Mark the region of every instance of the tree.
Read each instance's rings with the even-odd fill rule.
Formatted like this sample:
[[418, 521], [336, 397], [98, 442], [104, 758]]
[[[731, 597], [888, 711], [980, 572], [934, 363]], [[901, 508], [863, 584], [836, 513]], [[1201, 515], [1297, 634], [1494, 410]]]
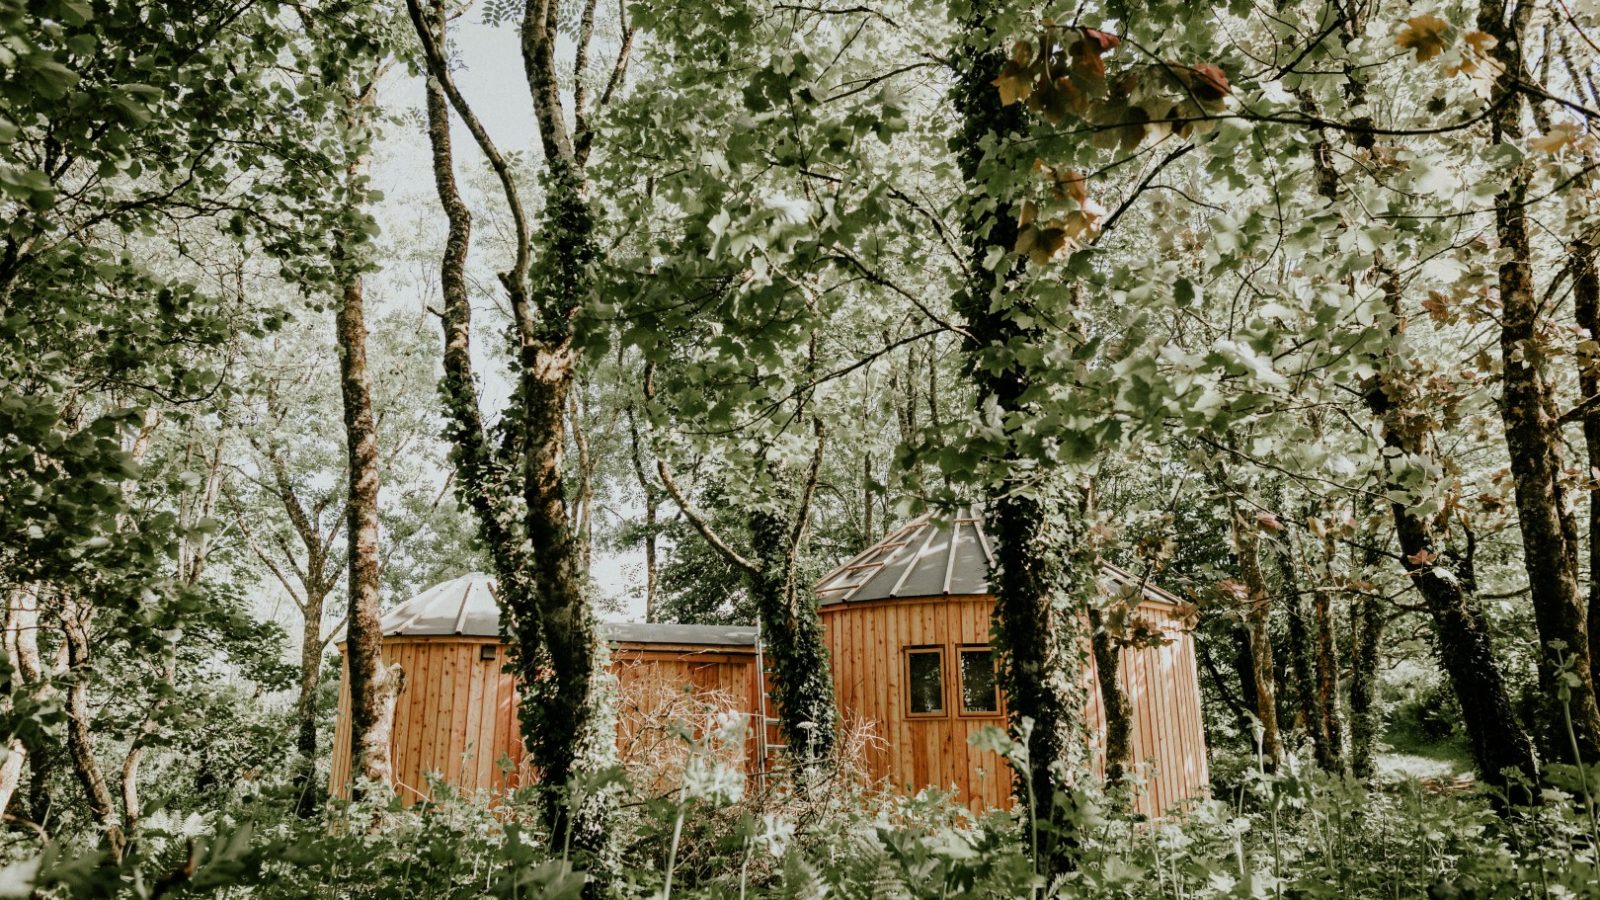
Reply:
[[[568, 127], [555, 51], [562, 10], [546, 0], [527, 0], [520, 22], [522, 60], [541, 140], [544, 209], [537, 235], [528, 224], [520, 181], [453, 82], [448, 65], [445, 4], [407, 0], [427, 79], [427, 116], [437, 189], [450, 229], [441, 266], [445, 372], [442, 384], [460, 493], [475, 516], [498, 575], [505, 633], [516, 655], [525, 742], [549, 790], [545, 816], [552, 833], [569, 833], [576, 847], [601, 853], [608, 840], [604, 794], [582, 783], [607, 767], [614, 752], [610, 718], [605, 712], [593, 616], [586, 597], [581, 545], [566, 501], [564, 462], [568, 405], [579, 371], [582, 316], [593, 302], [597, 225], [590, 203], [587, 166], [596, 135], [592, 118], [610, 102], [626, 73], [634, 32], [624, 24], [605, 90], [591, 103], [587, 89], [597, 1], [586, 2], [578, 18], [573, 123]], [[453, 109], [495, 172], [514, 222], [513, 264], [499, 277], [512, 313], [514, 395], [497, 441], [485, 427], [470, 355], [471, 311], [465, 274], [472, 216], [457, 187], [449, 131]]]

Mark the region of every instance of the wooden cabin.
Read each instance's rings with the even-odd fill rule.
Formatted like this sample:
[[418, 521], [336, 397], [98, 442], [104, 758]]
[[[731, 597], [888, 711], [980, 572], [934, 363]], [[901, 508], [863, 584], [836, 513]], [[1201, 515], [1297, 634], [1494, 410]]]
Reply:
[[[979, 516], [967, 510], [942, 523], [927, 515], [907, 524], [821, 579], [816, 589], [842, 715], [871, 723], [882, 740], [868, 749], [867, 763], [873, 775], [908, 793], [929, 785], [948, 789], [977, 810], [1012, 804], [1012, 775], [998, 755], [972, 747], [967, 740], [984, 726], [1004, 727], [1006, 712], [989, 634], [994, 601], [988, 578], [995, 563], [994, 546]], [[1136, 802], [1140, 811], [1154, 816], [1206, 792], [1209, 778], [1193, 640], [1183, 601], [1113, 565], [1102, 567], [1101, 591], [1134, 607], [1134, 616], [1159, 640], [1121, 653], [1121, 676], [1133, 710], [1134, 761], [1147, 766], [1148, 783]], [[1087, 654], [1091, 721], [1098, 737], [1106, 726], [1092, 658]], [[1094, 767], [1103, 774], [1104, 756], [1094, 747]]]
[[[942, 523], [928, 516], [911, 522], [824, 577], [816, 588], [842, 718], [872, 731], [865, 761], [872, 777], [908, 794], [930, 786], [946, 789], [977, 810], [1012, 805], [1011, 773], [995, 753], [973, 749], [967, 739], [986, 725], [1004, 727], [1005, 702], [989, 640], [993, 599], [988, 579], [996, 557], [980, 517], [968, 511]], [[464, 791], [501, 792], [529, 781], [517, 724], [515, 683], [504, 666], [493, 580], [472, 574], [437, 586], [384, 615], [385, 657], [404, 671], [392, 743], [397, 788], [408, 798], [426, 797], [428, 771]], [[612, 649], [611, 670], [619, 681], [619, 746], [624, 759], [670, 755], [659, 726], [675, 702], [735, 710], [751, 718], [749, 746], [743, 751], [752, 772], [764, 769], [773, 737], [770, 704], [757, 679], [762, 655], [756, 628], [649, 624], [607, 624], [601, 630]], [[1138, 620], [1161, 640], [1123, 651], [1120, 671], [1134, 711], [1134, 755], [1149, 777], [1137, 806], [1152, 816], [1205, 793], [1208, 779], [1193, 642], [1182, 601], [1114, 566], [1105, 566], [1101, 589], [1129, 604]], [[330, 781], [337, 795], [349, 792], [349, 697], [342, 678]], [[1105, 729], [1092, 661], [1085, 674], [1097, 734]]]
[[[514, 676], [505, 670], [506, 652], [499, 635], [499, 607], [492, 576], [472, 574], [436, 585], [382, 616], [385, 663], [400, 665], [402, 677], [391, 744], [396, 790], [409, 801], [429, 798], [428, 772], [463, 792], [502, 793], [528, 783], [534, 775], [527, 767], [517, 719], [517, 693]], [[756, 628], [750, 627], [605, 623], [600, 629], [611, 650], [610, 670], [617, 679], [620, 748], [624, 757], [656, 752], [662, 716], [683, 711], [685, 698], [704, 708], [734, 708], [755, 718], [765, 715], [757, 680]], [[329, 785], [336, 796], [348, 796], [350, 781], [350, 705], [347, 662], [342, 668]]]

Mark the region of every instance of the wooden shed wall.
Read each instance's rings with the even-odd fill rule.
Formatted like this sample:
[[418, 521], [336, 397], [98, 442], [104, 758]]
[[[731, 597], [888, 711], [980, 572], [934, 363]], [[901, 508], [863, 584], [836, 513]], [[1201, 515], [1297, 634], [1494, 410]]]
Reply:
[[[1012, 804], [1011, 771], [995, 753], [974, 749], [967, 740], [985, 725], [1004, 727], [1004, 704], [998, 715], [964, 715], [959, 712], [958, 649], [988, 644], [993, 597], [983, 595], [865, 602], [824, 606], [822, 612], [842, 716], [870, 726], [880, 739], [867, 750], [865, 762], [872, 776], [887, 780], [897, 790], [913, 792], [929, 785], [953, 790], [976, 810]], [[1146, 603], [1141, 608], [1141, 615], [1170, 639], [1170, 644], [1123, 653], [1122, 673], [1134, 710], [1135, 760], [1151, 762], [1156, 769], [1138, 807], [1152, 815], [1206, 790], [1207, 770], [1191, 636], [1164, 604]], [[905, 653], [907, 647], [943, 647], [945, 715], [933, 717], [909, 717]], [[1099, 735], [1105, 727], [1091, 666], [1085, 676], [1091, 688], [1090, 714]], [[1103, 772], [1103, 757], [1096, 758], [1096, 768]]]
[[[405, 676], [398, 702], [390, 753], [398, 792], [409, 802], [428, 797], [426, 773], [436, 772], [460, 791], [502, 793], [529, 783], [534, 775], [526, 761], [517, 719], [517, 693], [514, 677], [504, 670], [507, 655], [497, 638], [444, 636], [386, 639], [385, 663], [399, 663]], [[687, 696], [721, 708], [739, 704], [753, 715], [757, 708], [754, 649], [689, 645], [622, 644], [613, 648], [611, 670], [619, 682], [619, 736], [624, 757], [636, 741], [653, 739], [647, 733], [668, 704]], [[347, 662], [342, 667], [330, 777], [331, 790], [338, 796], [349, 796], [350, 709]], [[491, 661], [479, 658], [484, 646], [497, 648]]]

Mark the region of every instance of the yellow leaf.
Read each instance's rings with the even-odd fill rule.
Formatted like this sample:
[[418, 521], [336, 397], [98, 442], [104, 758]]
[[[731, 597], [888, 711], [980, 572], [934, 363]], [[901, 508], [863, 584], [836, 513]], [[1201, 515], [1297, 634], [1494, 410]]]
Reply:
[[1396, 44], [1401, 48], [1414, 50], [1417, 62], [1426, 62], [1436, 57], [1446, 49], [1447, 45], [1445, 34], [1449, 27], [1449, 22], [1433, 14], [1411, 17], [1396, 35]]
[[1060, 228], [1045, 228], [1038, 230], [1037, 237], [1028, 253], [1030, 262], [1035, 265], [1043, 265], [1047, 263], [1067, 245], [1067, 234]]
[[1034, 77], [1030, 67], [1018, 63], [1013, 60], [1005, 63], [999, 75], [990, 83], [999, 89], [1002, 105], [1007, 106], [1028, 99], [1034, 89]]
[[1451, 299], [1447, 294], [1437, 290], [1429, 291], [1428, 297], [1422, 301], [1422, 307], [1436, 324], [1445, 324], [1451, 321], [1453, 317], [1450, 307]]
[[1576, 123], [1565, 121], [1554, 125], [1543, 135], [1529, 140], [1529, 147], [1539, 151], [1553, 154], [1557, 153], [1575, 143], [1583, 134], [1582, 130]]

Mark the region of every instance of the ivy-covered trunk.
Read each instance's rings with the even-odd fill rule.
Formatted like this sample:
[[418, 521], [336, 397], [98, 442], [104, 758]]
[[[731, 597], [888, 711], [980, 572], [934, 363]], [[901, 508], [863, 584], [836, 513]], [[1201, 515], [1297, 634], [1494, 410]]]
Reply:
[[1316, 704], [1317, 720], [1314, 733], [1320, 740], [1317, 757], [1318, 764], [1325, 770], [1331, 772], [1343, 772], [1344, 759], [1342, 718], [1339, 711], [1340, 689], [1339, 662], [1337, 658], [1330, 577], [1314, 594], [1312, 606], [1315, 626], [1316, 670]]
[[[1561, 427], [1554, 413], [1554, 393], [1547, 379], [1546, 352], [1540, 330], [1540, 301], [1536, 295], [1527, 212], [1531, 162], [1517, 165], [1495, 200], [1499, 256], [1498, 276], [1503, 394], [1501, 408], [1527, 577], [1540, 644], [1537, 660], [1542, 698], [1541, 726], [1549, 751], [1561, 759], [1571, 756], [1562, 706], [1567, 705], [1581, 756], [1588, 761], [1600, 758], [1600, 708], [1597, 704], [1591, 665], [1587, 604], [1579, 589], [1579, 537], [1564, 494]], [[1478, 27], [1496, 40], [1492, 53], [1501, 68], [1494, 85], [1490, 121], [1495, 142], [1521, 138], [1523, 106], [1520, 95], [1524, 69], [1522, 39], [1532, 7], [1522, 3], [1511, 9], [1504, 0], [1490, 0], [1479, 5]], [[1567, 692], [1560, 685], [1558, 660], [1564, 660], [1575, 681]]]
[[763, 637], [773, 679], [773, 698], [778, 712], [779, 726], [791, 759], [802, 765], [828, 762], [834, 745], [836, 712], [831, 667], [814, 594], [801, 590], [797, 582], [798, 542], [791, 536], [795, 522], [759, 505], [748, 514], [754, 569], [746, 579], [765, 628]]
[[[441, 384], [459, 490], [475, 517], [498, 576], [502, 631], [510, 644], [522, 703], [520, 722], [524, 743], [545, 787], [543, 813], [551, 835], [588, 855], [591, 874], [604, 871], [611, 837], [608, 827], [610, 795], [599, 783], [615, 761], [615, 726], [606, 697], [605, 657], [587, 598], [583, 549], [567, 502], [564, 465], [567, 405], [578, 374], [578, 318], [594, 289], [595, 221], [589, 205], [585, 165], [590, 139], [584, 90], [575, 95], [576, 134], [568, 135], [554, 55], [561, 9], [557, 3], [529, 0], [523, 5], [520, 31], [523, 62], [543, 151], [543, 211], [538, 235], [531, 229], [517, 175], [450, 78], [443, 2], [407, 2], [427, 68], [426, 109], [436, 188], [449, 226], [441, 266], [444, 375]], [[510, 307], [516, 390], [493, 438], [481, 414], [471, 356], [471, 308], [466, 272], [472, 218], [456, 184], [450, 135], [452, 109], [460, 117], [496, 175], [512, 217], [514, 263], [499, 276]], [[579, 34], [579, 70], [583, 67], [592, 28]], [[625, 68], [629, 31], [613, 73], [613, 87]]]
[[[1040, 483], [1031, 461], [1009, 440], [986, 464], [1020, 481], [996, 479], [989, 485], [984, 524], [995, 537], [993, 638], [1000, 658], [1010, 728], [1027, 752], [1015, 768], [1016, 795], [1037, 823], [1036, 865], [1049, 874], [1071, 869], [1076, 838], [1069, 801], [1071, 777], [1084, 770], [1086, 745], [1087, 657], [1086, 609], [1074, 588], [1091, 583], [1093, 574], [1076, 554], [1083, 549], [1076, 506], [1058, 485]], [[1022, 260], [1010, 252], [1017, 240], [1019, 207], [994, 186], [1004, 183], [1003, 136], [1027, 133], [1021, 105], [1004, 106], [992, 82], [1007, 60], [990, 28], [991, 4], [978, 2], [965, 19], [965, 40], [953, 60], [957, 78], [950, 97], [961, 126], [954, 144], [968, 197], [961, 223], [968, 263], [968, 276], [953, 305], [965, 320], [968, 337], [963, 347], [968, 375], [976, 383], [979, 409], [991, 408], [1007, 436], [1031, 415], [1023, 396], [1031, 384], [1030, 374], [1009, 348], [1043, 340], [1039, 327], [1014, 319], [1005, 296], [1020, 280]]]
[[1101, 703], [1106, 724], [1103, 744], [1105, 757], [1105, 782], [1111, 788], [1122, 782], [1133, 759], [1132, 730], [1132, 706], [1124, 685], [1120, 666], [1123, 647], [1119, 639], [1107, 630], [1105, 616], [1091, 604], [1088, 612], [1093, 654]]
[[1351, 672], [1349, 684], [1350, 731], [1350, 759], [1352, 772], [1357, 779], [1370, 781], [1375, 773], [1376, 746], [1381, 723], [1377, 701], [1378, 673], [1381, 647], [1386, 621], [1381, 602], [1364, 590], [1353, 596], [1351, 606]]
[[1312, 740], [1315, 756], [1319, 765], [1323, 765], [1326, 757], [1326, 737], [1319, 725], [1316, 685], [1312, 661], [1310, 630], [1307, 626], [1304, 601], [1297, 576], [1295, 559], [1290, 548], [1285, 548], [1277, 554], [1287, 629], [1287, 656], [1289, 684], [1292, 688], [1293, 706], [1296, 715]]
[[1260, 755], [1266, 768], [1275, 768], [1282, 759], [1283, 751], [1276, 699], [1276, 662], [1270, 625], [1272, 603], [1260, 557], [1260, 537], [1256, 526], [1234, 501], [1230, 502], [1235, 558], [1244, 593], [1244, 616], [1247, 627], [1251, 660], [1250, 671], [1254, 682], [1248, 687], [1253, 694]]
[[[548, 788], [546, 818], [555, 833], [569, 834], [574, 846], [596, 853], [608, 844], [606, 796], [583, 783], [615, 760], [615, 727], [608, 717], [597, 631], [583, 586], [588, 574], [580, 564], [580, 538], [570, 519], [563, 478], [565, 404], [574, 380], [576, 357], [568, 339], [533, 349], [523, 383], [525, 533], [533, 552], [508, 557], [496, 566], [504, 571], [507, 563], [523, 563], [509, 590], [500, 592], [504, 629], [512, 640], [523, 707], [520, 722], [524, 741]], [[547, 194], [547, 205], [582, 203], [581, 197], [570, 193], [564, 198]]]
[[297, 813], [303, 817], [313, 817], [321, 804], [322, 793], [316, 774], [318, 735], [315, 697], [320, 683], [323, 643], [320, 631], [326, 597], [308, 591], [303, 615], [304, 625], [300, 651], [298, 695], [296, 701], [296, 751], [299, 757], [294, 780]]

